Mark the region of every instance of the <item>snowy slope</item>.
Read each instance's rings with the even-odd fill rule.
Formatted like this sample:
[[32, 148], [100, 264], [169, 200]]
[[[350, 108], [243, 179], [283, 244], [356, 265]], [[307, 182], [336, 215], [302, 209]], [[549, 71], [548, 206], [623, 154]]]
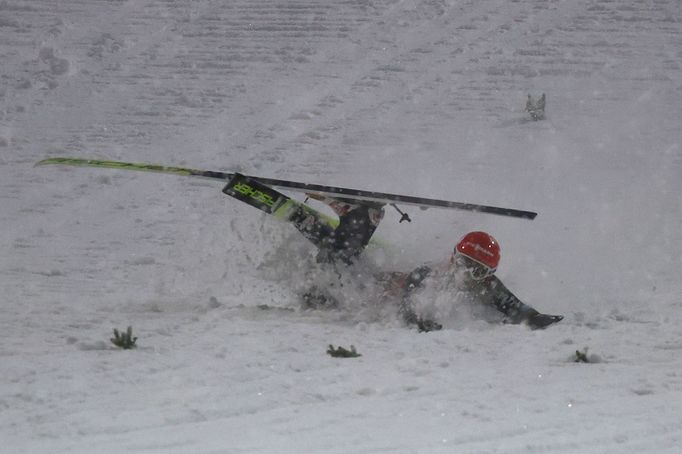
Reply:
[[[682, 6], [678, 0], [492, 0], [224, 1], [0, 0], [0, 326], [0, 451], [11, 453], [163, 452], [168, 453], [394, 452], [531, 453], [677, 453], [682, 442], [682, 284], [678, 281], [682, 241], [682, 130]], [[384, 269], [409, 269], [427, 260], [446, 260], [455, 241], [469, 229], [488, 229], [504, 249], [499, 275], [520, 298], [542, 311], [567, 315], [562, 323], [542, 332], [445, 316], [444, 331], [423, 335], [402, 327], [394, 316], [357, 289], [347, 289], [349, 312], [299, 311], [297, 293], [309, 283], [311, 249], [292, 229], [222, 195], [218, 184], [169, 176], [88, 169], [32, 168], [37, 159], [66, 155], [181, 165], [534, 210], [541, 214], [533, 222], [445, 210], [411, 211], [412, 224], [400, 224], [390, 211], [378, 232], [385, 249], [368, 251], [368, 261]], [[527, 93], [548, 96], [547, 120], [530, 123], [523, 112]], [[129, 326], [139, 335], [139, 349], [123, 352], [110, 345], [111, 329]], [[329, 344], [358, 347], [360, 359], [333, 359], [324, 353]], [[574, 353], [587, 347], [596, 364], [574, 364]], [[438, 295], [435, 301], [446, 314], [447, 295]]]

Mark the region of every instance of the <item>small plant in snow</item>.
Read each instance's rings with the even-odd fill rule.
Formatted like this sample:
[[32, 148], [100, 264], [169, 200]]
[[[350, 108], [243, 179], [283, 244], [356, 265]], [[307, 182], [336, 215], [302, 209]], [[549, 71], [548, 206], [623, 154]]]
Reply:
[[545, 118], [545, 111], [546, 97], [544, 93], [535, 100], [530, 94], [528, 96], [525, 110], [530, 114], [531, 119], [535, 121], [542, 120]]
[[574, 359], [574, 362], [579, 363], [598, 363], [603, 362], [602, 358], [596, 354], [588, 354], [588, 349], [586, 346], [582, 351], [576, 350]]
[[124, 349], [132, 349], [136, 347], [136, 343], [137, 337], [133, 337], [132, 332], [132, 327], [128, 325], [126, 332], [120, 332], [114, 328], [114, 337], [110, 339], [113, 344], [118, 347]]
[[331, 356], [334, 357], [346, 358], [350, 358], [362, 356], [362, 355], [358, 353], [353, 345], [350, 346], [350, 351], [340, 346], [338, 348], [334, 348], [330, 343], [327, 353]]
[[576, 350], [575, 354], [575, 358], [574, 361], [577, 362], [589, 363], [590, 362], [587, 356], [588, 347], [587, 349], [587, 347], [581, 352], [580, 350]]

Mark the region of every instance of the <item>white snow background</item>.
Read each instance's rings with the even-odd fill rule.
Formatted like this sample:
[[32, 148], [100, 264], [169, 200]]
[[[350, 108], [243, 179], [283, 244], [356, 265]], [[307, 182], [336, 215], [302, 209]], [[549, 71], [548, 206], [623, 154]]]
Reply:
[[[346, 0], [164, 0], [1, 0], [0, 15], [0, 453], [682, 453], [682, 261], [682, 6], [679, 0]], [[220, 193], [220, 184], [183, 177], [99, 169], [32, 167], [37, 160], [53, 156], [72, 156], [178, 165], [539, 211], [535, 222], [459, 211], [406, 209], [414, 222], [401, 224], [391, 210], [377, 232], [384, 246], [367, 252], [367, 261], [383, 270], [408, 270], [428, 260], [447, 260], [456, 241], [470, 229], [485, 229], [498, 238], [504, 252], [499, 275], [522, 300], [544, 312], [565, 314], [565, 321], [544, 331], [445, 316], [443, 331], [419, 335], [350, 285], [345, 311], [301, 311], [298, 294], [314, 275], [313, 250], [292, 228]], [[547, 94], [547, 120], [532, 123], [523, 110], [527, 94]], [[109, 342], [113, 329], [130, 325], [139, 338], [137, 350], [120, 351]], [[325, 354], [328, 345], [355, 346], [362, 357], [338, 360]], [[587, 348], [592, 363], [574, 363], [575, 352]]]

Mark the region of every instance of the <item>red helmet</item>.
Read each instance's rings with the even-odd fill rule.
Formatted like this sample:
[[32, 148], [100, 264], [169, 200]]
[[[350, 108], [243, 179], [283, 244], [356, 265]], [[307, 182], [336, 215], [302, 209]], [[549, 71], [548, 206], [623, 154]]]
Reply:
[[467, 234], [459, 241], [455, 248], [455, 253], [459, 253], [485, 266], [489, 269], [493, 271], [497, 268], [500, 260], [500, 248], [498, 242], [492, 236], [487, 233], [479, 231], [475, 231]]

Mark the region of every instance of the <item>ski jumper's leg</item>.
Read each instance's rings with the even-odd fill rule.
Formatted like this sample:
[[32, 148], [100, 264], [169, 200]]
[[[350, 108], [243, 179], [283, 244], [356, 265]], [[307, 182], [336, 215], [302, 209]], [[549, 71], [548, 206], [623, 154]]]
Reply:
[[339, 217], [339, 225], [335, 228], [315, 211], [302, 205], [288, 218], [304, 237], [313, 243], [319, 250], [317, 261], [326, 263], [335, 262], [339, 260], [347, 264], [351, 263], [365, 248], [384, 215], [383, 204], [328, 197], [317, 195], [309, 194], [310, 197], [323, 202], [330, 206]]
[[296, 210], [288, 219], [300, 233], [307, 239], [313, 243], [316, 247], [321, 248], [324, 240], [332, 235], [335, 228], [319, 216], [315, 211], [308, 209], [305, 205], [301, 205]]
[[377, 204], [363, 204], [354, 205], [347, 213], [340, 216], [338, 227], [322, 240], [317, 258], [318, 262], [330, 263], [340, 261], [349, 265], [366, 247], [384, 215], [383, 205]]

